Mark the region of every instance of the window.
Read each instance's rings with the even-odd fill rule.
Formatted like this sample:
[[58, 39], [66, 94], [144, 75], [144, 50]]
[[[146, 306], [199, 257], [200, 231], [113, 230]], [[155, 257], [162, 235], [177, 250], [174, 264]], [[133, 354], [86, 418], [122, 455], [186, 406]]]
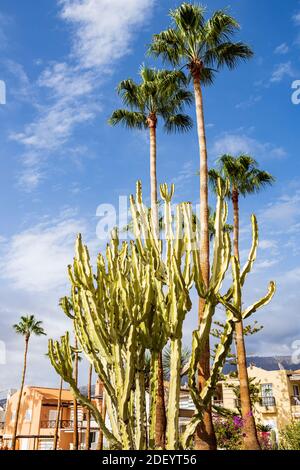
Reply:
[[27, 409], [25, 415], [25, 421], [27, 422], [31, 422], [32, 418], [32, 409]]
[[20, 446], [20, 450], [24, 451], [28, 450], [29, 446], [29, 439], [27, 438], [23, 438], [22, 440], [21, 438]]
[[43, 451], [53, 450], [53, 439], [41, 439], [39, 442], [39, 450], [45, 450]]
[[49, 410], [49, 421], [56, 421], [57, 417], [57, 410]]
[[299, 385], [293, 385], [293, 396], [295, 397], [299, 397], [300, 395], [299, 389]]
[[267, 407], [271, 406], [275, 406], [275, 399], [273, 395], [273, 385], [270, 383], [266, 383], [268, 384], [262, 384], [261, 387], [261, 405]]
[[261, 387], [261, 391], [262, 397], [273, 397], [273, 385], [270, 383], [266, 383], [268, 384], [262, 384]]

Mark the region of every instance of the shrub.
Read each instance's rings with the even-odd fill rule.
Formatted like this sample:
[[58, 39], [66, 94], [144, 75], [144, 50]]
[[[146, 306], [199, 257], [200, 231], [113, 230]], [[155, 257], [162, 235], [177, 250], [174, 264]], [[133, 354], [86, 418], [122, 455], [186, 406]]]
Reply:
[[295, 421], [290, 424], [286, 426], [284, 430], [280, 433], [280, 449], [285, 450], [300, 450], [300, 421]]
[[238, 415], [237, 416], [225, 418], [221, 417], [216, 417], [214, 421], [214, 427], [216, 435], [217, 440], [218, 448], [222, 449], [231, 450], [237, 450], [241, 449], [242, 441], [242, 419]]

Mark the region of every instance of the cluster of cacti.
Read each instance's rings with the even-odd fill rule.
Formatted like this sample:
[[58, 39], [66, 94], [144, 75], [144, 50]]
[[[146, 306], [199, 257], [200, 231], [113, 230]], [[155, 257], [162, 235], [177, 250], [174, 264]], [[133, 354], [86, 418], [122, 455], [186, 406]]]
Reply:
[[[157, 236], [151, 214], [143, 204], [141, 186], [138, 182], [136, 198], [131, 197], [131, 210], [134, 229], [134, 238], [130, 243], [124, 242], [120, 244], [117, 232], [113, 233], [105, 255], [98, 255], [96, 275], [93, 273], [88, 250], [79, 235], [76, 246], [76, 254], [73, 266], [68, 268], [72, 286], [71, 297], [61, 301], [64, 312], [72, 319], [76, 336], [84, 352], [104, 386], [110, 427], [107, 427], [95, 405], [81, 394], [73, 379], [71, 352], [68, 334], [59, 342], [49, 341], [49, 355], [54, 368], [70, 386], [79, 401], [90, 409], [103, 432], [110, 447], [126, 449], [153, 449], [155, 445], [156, 403], [159, 353], [170, 342], [170, 375], [168, 391], [166, 445], [168, 449], [187, 448], [214, 390], [219, 373], [233, 339], [233, 325], [241, 315], [244, 319], [271, 299], [275, 286], [271, 283], [268, 295], [246, 310], [242, 311], [241, 289], [255, 258], [257, 243], [257, 225], [253, 217], [253, 243], [248, 262], [241, 274], [237, 260], [231, 257], [231, 246], [229, 234], [224, 229], [227, 217], [227, 206], [224, 199], [226, 190], [219, 182], [215, 223], [214, 254], [210, 282], [206, 290], [201, 274], [199, 255], [199, 237], [190, 203], [177, 205], [175, 221], [172, 216], [171, 203], [174, 187], [169, 192], [167, 185], [161, 185], [161, 196], [164, 201], [164, 241]], [[192, 352], [189, 367], [189, 387], [196, 411], [181, 440], [179, 433], [179, 411], [181, 376], [181, 353], [184, 318], [192, 306], [190, 295], [193, 284], [206, 303], [200, 328], [193, 333]], [[210, 332], [213, 315], [218, 304], [225, 305], [227, 321], [217, 349], [209, 380], [200, 394], [197, 387], [196, 376], [199, 359]], [[225, 296], [219, 292], [231, 260], [233, 275], [232, 285]], [[145, 385], [145, 352], [150, 351], [151, 359], [149, 392]], [[147, 407], [147, 396], [151, 398]]]

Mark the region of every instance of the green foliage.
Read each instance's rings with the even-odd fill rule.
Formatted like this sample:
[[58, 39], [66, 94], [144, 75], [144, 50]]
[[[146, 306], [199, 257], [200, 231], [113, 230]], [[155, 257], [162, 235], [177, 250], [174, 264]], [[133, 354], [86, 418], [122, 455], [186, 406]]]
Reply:
[[[171, 355], [171, 349], [169, 345], [164, 349], [163, 354], [163, 356], [162, 361], [163, 359], [163, 364], [164, 376], [165, 380], [168, 380], [170, 375]], [[191, 353], [190, 349], [187, 347], [183, 347], [181, 353], [180, 364], [180, 368], [181, 374], [184, 369], [184, 368], [188, 363]]]
[[164, 129], [167, 133], [174, 132], [182, 132], [190, 130], [192, 126], [192, 121], [190, 117], [182, 112], [185, 105], [191, 104], [192, 100], [192, 94], [185, 89], [186, 82], [186, 78], [183, 72], [179, 71], [156, 70], [143, 66], [140, 71], [141, 81], [140, 85], [130, 79], [121, 81], [118, 87], [118, 92], [124, 104], [129, 109], [121, 109], [114, 111], [108, 122], [112, 125], [122, 124], [128, 128], [146, 129], [154, 125], [156, 128], [157, 118], [160, 117], [164, 120]]
[[[243, 329], [243, 333], [245, 337], [247, 336], [251, 336], [259, 332], [263, 329], [263, 326], [258, 324], [256, 320], [252, 324], [244, 325]], [[215, 320], [213, 323], [214, 327], [212, 328], [210, 333], [213, 338], [221, 338], [225, 327], [225, 322]], [[231, 347], [227, 354], [226, 363], [231, 366], [237, 366], [237, 358], [233, 348]], [[238, 374], [236, 369], [228, 374], [232, 378], [237, 378]], [[221, 372], [219, 380], [225, 380], [226, 376]], [[214, 348], [212, 352], [212, 356], [214, 357], [216, 350], [217, 345], [214, 345]]]
[[[257, 403], [259, 403], [261, 394], [260, 382], [257, 381], [255, 377], [250, 377], [249, 380], [249, 388], [250, 398], [252, 406], [253, 406]], [[241, 411], [240, 390], [240, 385], [238, 384], [232, 383], [228, 383], [227, 386], [232, 389], [233, 392], [236, 400], [236, 407], [241, 415]]]
[[293, 421], [293, 422], [286, 426], [282, 432], [280, 434], [280, 449], [285, 450], [300, 450], [300, 421]]
[[236, 190], [240, 194], [244, 196], [260, 191], [264, 187], [271, 184], [275, 181], [272, 175], [265, 171], [259, 170], [257, 162], [251, 156], [243, 154], [237, 157], [229, 155], [224, 155], [217, 161], [218, 170], [214, 169], [209, 171], [209, 177], [210, 183], [213, 189], [216, 190], [216, 186], [219, 179], [228, 180], [230, 184], [228, 193], [228, 197], [232, 197], [233, 190]]
[[200, 5], [187, 3], [183, 3], [181, 6], [170, 12], [172, 23], [170, 28], [155, 35], [149, 49], [149, 53], [157, 57], [162, 57], [163, 60], [170, 63], [174, 66], [185, 65], [189, 70], [192, 76], [200, 79], [203, 85], [208, 85], [212, 84], [214, 80], [215, 72], [226, 66], [230, 69], [233, 69], [239, 61], [249, 59], [253, 54], [250, 48], [246, 45], [240, 42], [232, 42], [231, 37], [239, 30], [239, 25], [236, 20], [229, 15], [226, 11], [216, 11], [211, 18], [205, 20], [205, 8]]
[[18, 324], [14, 324], [13, 327], [16, 333], [20, 335], [25, 336], [25, 338], [29, 339], [32, 334], [38, 336], [46, 335], [46, 334], [42, 326], [42, 322], [35, 319], [34, 315], [28, 315], [26, 316], [21, 316], [20, 322]]

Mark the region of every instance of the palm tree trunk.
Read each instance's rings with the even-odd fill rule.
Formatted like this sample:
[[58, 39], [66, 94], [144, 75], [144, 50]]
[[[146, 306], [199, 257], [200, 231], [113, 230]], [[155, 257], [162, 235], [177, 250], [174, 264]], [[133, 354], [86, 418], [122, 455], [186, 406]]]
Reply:
[[18, 399], [14, 426], [12, 440], [11, 448], [12, 450], [16, 450], [16, 445], [19, 416], [22, 397], [25, 380], [27, 364], [27, 357], [29, 341], [29, 336], [25, 336], [25, 346], [24, 357], [23, 368], [21, 384], [20, 391]]
[[[85, 441], [85, 450], [89, 450], [90, 448], [90, 440], [91, 420], [91, 413], [89, 409], [87, 411], [87, 423]], [[88, 400], [91, 400], [91, 396], [92, 376], [93, 368], [92, 363], [89, 368], [88, 385]]]
[[55, 451], [57, 450], [58, 440], [59, 427], [61, 411], [61, 404], [62, 392], [63, 384], [63, 380], [61, 377], [60, 383], [59, 394], [58, 398], [57, 411], [57, 415], [56, 420], [54, 437], [53, 446], [53, 450]]
[[157, 153], [156, 130], [156, 119], [153, 118], [151, 121], [149, 118], [150, 142], [150, 174], [151, 204], [151, 208], [154, 225], [156, 231], [157, 237], [159, 234], [159, 225], [158, 216], [157, 199], [158, 201], [157, 194], [158, 194], [157, 187]]
[[[157, 154], [156, 131], [157, 120], [156, 116], [152, 116], [149, 120], [150, 140], [150, 174], [151, 196], [151, 209], [153, 218], [154, 226], [157, 236], [159, 236], [159, 222], [157, 202], [158, 201], [157, 192]], [[158, 385], [156, 407], [156, 417], [155, 440], [155, 447], [165, 449], [166, 425], [166, 415], [164, 391], [164, 380], [162, 362], [162, 353], [160, 353], [158, 360]]]
[[[210, 272], [209, 251], [209, 229], [208, 182], [208, 173], [207, 150], [205, 126], [203, 100], [200, 78], [199, 72], [194, 75], [194, 88], [196, 108], [197, 129], [198, 135], [200, 158], [200, 263], [202, 275], [206, 286], [208, 288]], [[211, 405], [204, 411], [202, 423], [197, 427], [196, 436], [196, 448], [199, 450], [215, 450], [217, 447], [215, 434], [212, 420]], [[198, 375], [199, 390], [201, 390], [210, 376], [210, 345], [208, 339], [199, 364]], [[205, 299], [199, 298], [198, 319], [200, 324], [202, 320], [205, 303]]]
[[[260, 445], [258, 439], [254, 417], [252, 412], [252, 408], [250, 395], [249, 382], [247, 367], [246, 351], [245, 346], [243, 330], [243, 322], [242, 321], [235, 323], [235, 337], [237, 357], [238, 376], [240, 385], [240, 394], [241, 408], [243, 423], [243, 448], [246, 450], [260, 450]], [[239, 261], [239, 195], [237, 190], [233, 188], [232, 197], [234, 220], [233, 240], [234, 244], [234, 255]]]
[[[78, 406], [76, 397], [74, 396], [73, 406], [74, 410], [73, 417], [73, 450], [78, 450]], [[75, 351], [74, 366], [74, 377], [76, 385], [77, 385], [78, 381], [78, 352]], [[75, 338], [75, 350], [77, 350], [78, 345], [76, 335]]]
[[[102, 400], [99, 400], [99, 410], [104, 421], [105, 423], [106, 417], [106, 409], [105, 392], [104, 388], [102, 383], [101, 382], [100, 390], [102, 393]], [[97, 450], [103, 450], [103, 432], [100, 427], [99, 430], [99, 432], [97, 446]]]

